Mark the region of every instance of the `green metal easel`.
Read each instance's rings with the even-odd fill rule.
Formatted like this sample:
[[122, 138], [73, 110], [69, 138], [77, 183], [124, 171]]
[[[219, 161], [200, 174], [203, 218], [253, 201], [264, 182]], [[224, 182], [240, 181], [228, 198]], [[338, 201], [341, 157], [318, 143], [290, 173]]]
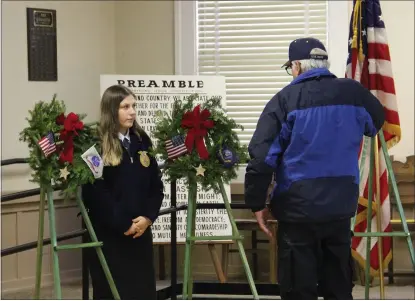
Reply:
[[185, 261], [184, 274], [183, 291], [182, 295], [183, 299], [192, 299], [193, 282], [192, 279], [192, 251], [195, 241], [201, 240], [205, 241], [220, 240], [233, 240], [237, 242], [238, 247], [244, 268], [254, 299], [259, 299], [258, 295], [246, 256], [242, 241], [243, 239], [238, 230], [234, 219], [228, 198], [222, 180], [218, 183], [224, 202], [225, 207], [231, 224], [233, 236], [205, 236], [195, 237], [195, 230], [196, 207], [197, 195], [197, 188], [196, 175], [192, 174], [189, 177], [189, 193], [187, 215], [186, 242], [185, 253]]
[[[414, 271], [415, 273], [415, 255], [414, 248], [412, 244], [411, 235], [406, 220], [396, 181], [384, 136], [382, 129], [378, 134], [387, 167], [387, 171], [389, 176], [389, 180], [392, 184], [393, 192], [396, 198], [396, 203], [402, 224], [403, 231], [399, 231], [386, 233], [381, 231], [379, 227], [381, 223], [381, 210], [379, 196], [379, 184], [377, 185], [376, 202], [378, 210], [376, 216], [377, 216], [378, 232], [371, 232], [372, 218], [373, 185], [373, 180], [375, 169], [375, 161], [377, 166], [379, 166], [377, 136], [371, 139], [370, 167], [369, 176], [368, 196], [367, 219], [367, 228], [366, 232], [357, 232], [353, 234], [358, 237], [367, 237], [366, 248], [365, 275], [365, 299], [369, 299], [370, 260], [371, 244], [371, 237], [379, 237], [379, 245], [381, 245], [381, 237], [406, 237], [408, 248]], [[380, 295], [381, 299], [385, 299], [384, 288], [384, 272], [383, 263], [382, 248], [379, 246], [379, 267], [380, 289]], [[355, 219], [353, 219], [352, 226], [352, 232], [354, 229], [355, 223]]]
[[53, 188], [50, 186], [46, 187], [41, 187], [39, 213], [38, 238], [36, 270], [35, 299], [40, 299], [40, 293], [42, 269], [44, 221], [45, 207], [45, 193], [47, 194], [48, 212], [53, 266], [54, 289], [55, 299], [62, 299], [62, 295], [58, 252], [62, 250], [67, 250], [92, 247], [95, 248], [100, 262], [109, 284], [112, 292], [115, 299], [119, 300], [120, 298], [108, 266], [101, 248], [102, 248], [103, 243], [98, 241], [97, 237], [93, 228], [84, 204], [79, 195], [76, 197], [77, 204], [80, 210], [88, 232], [91, 238], [92, 242], [88, 243], [76, 244], [58, 245], [57, 242], [54, 201], [53, 200]]

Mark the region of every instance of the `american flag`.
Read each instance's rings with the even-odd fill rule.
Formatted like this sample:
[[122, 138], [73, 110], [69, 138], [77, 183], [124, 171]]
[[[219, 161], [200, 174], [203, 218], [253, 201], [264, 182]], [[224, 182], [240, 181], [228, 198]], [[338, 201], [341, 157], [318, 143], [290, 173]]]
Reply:
[[[401, 137], [401, 131], [393, 76], [390, 55], [385, 26], [379, 0], [353, 0], [354, 7], [350, 23], [349, 42], [349, 53], [347, 61], [346, 77], [357, 80], [377, 97], [383, 105], [386, 117], [386, 121], [382, 129], [388, 148], [398, 143]], [[371, 139], [364, 136], [359, 153], [360, 179], [360, 194], [355, 223], [354, 232], [366, 232], [367, 226], [368, 180], [370, 165]], [[376, 181], [380, 185], [381, 218], [381, 232], [391, 232], [390, 201], [388, 187], [388, 179], [385, 158], [378, 138], [379, 156], [379, 175], [374, 174], [373, 183], [373, 195], [372, 199], [375, 203], [376, 191]], [[352, 244], [352, 252], [355, 259], [364, 267], [366, 255], [367, 238], [353, 237]], [[375, 276], [379, 271], [378, 238], [372, 237], [370, 257], [371, 274]], [[392, 237], [382, 237], [382, 251], [384, 267], [388, 265], [392, 257]], [[372, 214], [371, 231], [378, 233], [375, 209]]]
[[185, 145], [185, 140], [183, 136], [179, 135], [178, 135], [169, 140], [166, 141], [166, 149], [168, 154], [168, 158], [170, 159], [174, 159], [188, 152], [188, 151]]
[[46, 157], [48, 157], [48, 156], [56, 151], [56, 145], [54, 140], [54, 136], [52, 132], [50, 132], [50, 133], [41, 139], [40, 139], [38, 143], [39, 145]]

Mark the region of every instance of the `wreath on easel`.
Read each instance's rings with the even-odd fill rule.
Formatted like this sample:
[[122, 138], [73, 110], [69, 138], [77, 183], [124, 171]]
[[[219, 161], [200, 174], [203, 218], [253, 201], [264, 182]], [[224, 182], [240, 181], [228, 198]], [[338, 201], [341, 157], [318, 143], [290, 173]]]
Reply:
[[157, 122], [153, 134], [158, 141], [152, 153], [166, 162], [165, 174], [168, 181], [175, 179], [184, 178], [184, 183], [188, 184], [189, 175], [196, 175], [196, 182], [200, 184], [205, 191], [212, 189], [216, 193], [221, 192], [218, 183], [222, 182], [227, 184], [233, 179], [237, 177], [237, 168], [240, 163], [245, 163], [248, 157], [247, 152], [247, 147], [241, 144], [235, 130], [239, 129], [243, 130], [243, 127], [227, 116], [222, 106], [220, 97], [212, 97], [206, 101], [198, 104], [199, 98], [197, 94], [193, 94], [183, 99], [174, 100], [171, 114], [161, 111], [156, 112]]
[[87, 124], [82, 121], [86, 116], [86, 114], [76, 114], [72, 112], [65, 115], [66, 108], [64, 102], [56, 99], [56, 94], [50, 102], [41, 101], [36, 103], [33, 110], [29, 111], [30, 117], [26, 118], [29, 124], [20, 134], [20, 141], [27, 142], [30, 152], [28, 163], [33, 170], [31, 182], [37, 183], [42, 187], [47, 187], [58, 186], [66, 199], [74, 196], [79, 186], [89, 182], [91, 183], [102, 175], [102, 161], [97, 148], [99, 148], [97, 131], [95, 123]]

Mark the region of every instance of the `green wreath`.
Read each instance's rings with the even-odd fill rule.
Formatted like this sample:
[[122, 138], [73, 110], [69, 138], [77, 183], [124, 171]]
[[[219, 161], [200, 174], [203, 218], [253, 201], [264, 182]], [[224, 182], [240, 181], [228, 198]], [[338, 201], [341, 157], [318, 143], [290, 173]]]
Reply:
[[65, 116], [66, 108], [64, 102], [56, 99], [56, 94], [53, 98], [50, 102], [41, 101], [36, 103], [33, 110], [29, 110], [29, 117], [25, 119], [30, 123], [20, 134], [20, 141], [27, 142], [30, 152], [28, 163], [33, 171], [31, 182], [38, 183], [41, 187], [50, 188], [56, 185], [67, 200], [76, 193], [78, 187], [83, 184], [94, 181], [95, 177], [90, 166], [86, 163], [84, 154], [88, 151], [95, 150], [99, 155], [98, 137], [95, 123], [89, 124], [82, 123], [87, 114], [76, 114], [72, 112]]
[[168, 181], [184, 178], [184, 184], [189, 185], [189, 177], [196, 178], [196, 182], [200, 184], [205, 191], [212, 189], [215, 193], [220, 193], [219, 182], [228, 183], [237, 176], [238, 164], [246, 162], [248, 156], [247, 147], [241, 144], [235, 130], [244, 128], [227, 116], [225, 110], [221, 107], [221, 97], [213, 97], [199, 105], [194, 106], [199, 97], [197, 94], [193, 94], [183, 100], [176, 100], [173, 104], [172, 114], [168, 114], [164, 111], [156, 111], [156, 125], [153, 134], [158, 141], [153, 151], [154, 155], [166, 162], [165, 174]]

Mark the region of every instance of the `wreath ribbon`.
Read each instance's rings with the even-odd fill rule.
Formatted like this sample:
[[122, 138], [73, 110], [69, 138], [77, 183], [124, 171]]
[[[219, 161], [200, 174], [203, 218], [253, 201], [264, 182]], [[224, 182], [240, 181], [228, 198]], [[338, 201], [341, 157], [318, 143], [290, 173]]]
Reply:
[[66, 118], [64, 114], [59, 115], [56, 119], [56, 123], [65, 127], [60, 131], [60, 135], [59, 139], [63, 142], [63, 148], [59, 158], [61, 162], [66, 162], [73, 163], [73, 157], [74, 147], [73, 136], [78, 135], [77, 130], [83, 130], [84, 124], [79, 120], [79, 116], [77, 114], [70, 112]]
[[207, 129], [213, 128], [214, 124], [213, 120], [207, 120], [212, 114], [206, 109], [200, 111], [200, 104], [191, 111], [186, 112], [183, 116], [181, 126], [188, 129], [187, 135], [185, 141], [186, 148], [188, 149], [189, 153], [193, 150], [195, 144], [197, 151], [200, 158], [204, 160], [208, 159], [209, 154], [205, 145], [204, 138], [207, 134]]

